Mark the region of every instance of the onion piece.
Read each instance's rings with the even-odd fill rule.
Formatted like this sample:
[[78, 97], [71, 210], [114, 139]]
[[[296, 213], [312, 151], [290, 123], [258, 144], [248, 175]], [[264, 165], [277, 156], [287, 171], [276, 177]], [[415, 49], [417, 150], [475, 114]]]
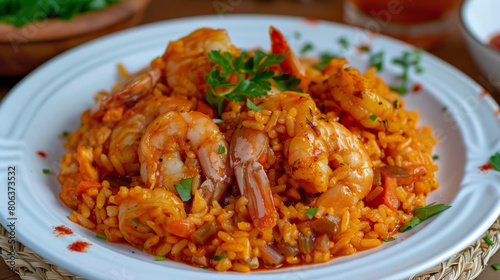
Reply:
[[262, 247], [261, 254], [262, 252], [262, 258], [266, 266], [270, 266], [275, 267], [282, 263], [285, 259], [284, 254], [281, 252], [274, 246], [270, 244], [266, 244], [266, 245]]

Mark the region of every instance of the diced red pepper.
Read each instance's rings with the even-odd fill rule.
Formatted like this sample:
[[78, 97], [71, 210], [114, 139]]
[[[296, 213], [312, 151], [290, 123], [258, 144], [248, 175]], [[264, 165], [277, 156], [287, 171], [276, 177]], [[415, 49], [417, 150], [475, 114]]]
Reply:
[[180, 237], [187, 238], [196, 230], [196, 228], [195, 224], [188, 220], [176, 220], [169, 224], [166, 228], [167, 231], [171, 233]]

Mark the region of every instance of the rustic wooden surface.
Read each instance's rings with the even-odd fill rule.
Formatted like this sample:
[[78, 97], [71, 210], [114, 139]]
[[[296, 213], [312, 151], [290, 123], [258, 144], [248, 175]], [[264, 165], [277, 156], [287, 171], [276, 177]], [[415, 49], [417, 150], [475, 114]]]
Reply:
[[[226, 14], [247, 13], [270, 14], [290, 15], [315, 18], [338, 22], [342, 22], [342, 0], [336, 0], [331, 1], [321, 0], [215, 0], [211, 1], [201, 0], [153, 0], [146, 12], [143, 23], [147, 23], [175, 18], [202, 15], [213, 14], [217, 13], [215, 4], [226, 3]], [[484, 86], [498, 100], [499, 93], [494, 90], [488, 83], [487, 79], [481, 74], [475, 65], [467, 50], [458, 28], [458, 22], [447, 40], [441, 45], [429, 51], [431, 53], [454, 66]], [[0, 99], [2, 99], [8, 92], [20, 79], [4, 78], [0, 77]], [[489, 265], [476, 280], [500, 279], [500, 271], [494, 271]], [[7, 279], [15, 279], [3, 263], [0, 260], [0, 280]], [[497, 262], [500, 263], [500, 253], [498, 253], [490, 259], [490, 264]]]

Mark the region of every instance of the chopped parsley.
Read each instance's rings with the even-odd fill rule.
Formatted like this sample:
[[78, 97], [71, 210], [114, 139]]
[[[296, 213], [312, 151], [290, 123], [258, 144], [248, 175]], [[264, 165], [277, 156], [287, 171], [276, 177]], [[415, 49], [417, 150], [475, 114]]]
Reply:
[[139, 224], [138, 220], [134, 219], [131, 220], [131, 221], [134, 226], [137, 227]]
[[377, 120], [378, 117], [375, 115], [371, 115], [370, 114], [369, 119], [373, 121]]
[[339, 45], [340, 44], [342, 48], [347, 49], [348, 49], [350, 44], [349, 43], [349, 42], [346, 37], [342, 36], [344, 37], [340, 37], [338, 40]]
[[493, 156], [490, 157], [490, 161], [493, 167], [498, 171], [500, 171], [500, 153], [496, 152]]
[[164, 261], [165, 259], [165, 257], [156, 256], [155, 259], [155, 261]]
[[380, 239], [384, 242], [388, 242], [396, 240], [393, 236], [392, 238], [388, 239], [382, 238], [384, 239]]
[[370, 52], [371, 49], [370, 46], [366, 45], [360, 45], [359, 47], [358, 45], [358, 50], [365, 52]]
[[310, 207], [312, 208], [308, 208], [306, 211], [306, 215], [310, 218], [308, 219], [312, 219], [317, 212], [318, 211], [318, 207]]
[[214, 258], [215, 261], [218, 261], [226, 257], [226, 255], [227, 254], [223, 253], [219, 255], [215, 255]]
[[443, 204], [441, 204], [431, 203], [431, 204], [421, 207], [415, 207], [413, 211], [417, 213], [416, 214], [412, 219], [412, 220], [403, 225], [400, 229], [400, 232], [404, 232], [413, 228], [419, 224], [423, 221], [448, 209], [452, 206], [447, 206]]
[[445, 106], [443, 106], [442, 109], [443, 112], [447, 111], [449, 109]]
[[225, 121], [221, 119], [213, 119], [214, 123], [218, 124], [223, 123], [225, 123]]
[[300, 89], [296, 89], [294, 88], [301, 84], [301, 80], [297, 78], [286, 73], [280, 75], [272, 77], [278, 87], [280, 91], [293, 91], [302, 92], [302, 90]]
[[370, 54], [370, 65], [376, 68], [378, 72], [383, 70], [383, 68], [384, 52], [382, 51], [381, 51], [377, 53]]
[[41, 171], [45, 174], [50, 174], [50, 169], [44, 169]]
[[305, 54], [310, 51], [314, 49], [314, 47], [312, 43], [308, 42], [302, 47], [301, 51], [300, 49], [300, 54]]
[[64, 137], [66, 137], [71, 133], [67, 131], [63, 131], [62, 136]]
[[434, 160], [438, 160], [439, 158], [439, 156], [437, 155], [433, 155], [432, 158]]
[[500, 264], [498, 263], [493, 263], [492, 265], [493, 269], [498, 270], [500, 270]]
[[[273, 80], [284, 81], [282, 75], [275, 77], [275, 72], [269, 70], [269, 66], [281, 63], [286, 57], [279, 54], [267, 54], [259, 50], [254, 52], [254, 57], [249, 57], [246, 53], [234, 58], [229, 52], [222, 52], [219, 50], [214, 50], [207, 54], [209, 59], [216, 64], [205, 78], [209, 88], [205, 97], [206, 101], [216, 107], [219, 115], [222, 113], [222, 100], [226, 98], [231, 101], [244, 101], [248, 98], [253, 98], [266, 95], [271, 88], [271, 83], [268, 79], [277, 78]], [[294, 86], [298, 84], [295, 81], [296, 77], [291, 77], [292, 82], [284, 85]], [[295, 90], [292, 88], [286, 88], [286, 90]]]
[[485, 242], [485, 243], [489, 245], [490, 246], [494, 244], [493, 241], [492, 242], [489, 236], [485, 236], [482, 238]]
[[220, 144], [219, 146], [218, 153], [219, 154], [224, 154], [226, 150], [224, 146]]
[[189, 178], [185, 179], [182, 179], [180, 180], [181, 184], [176, 184], [174, 185], [182, 201], [189, 201], [191, 198], [191, 190], [192, 186], [193, 178]]
[[394, 100], [393, 103], [393, 107], [397, 109], [398, 107], [398, 100]]
[[96, 233], [96, 237], [103, 240], [107, 240], [107, 237], [105, 235], [97, 234]]
[[206, 266], [202, 266], [201, 269], [209, 270], [207, 269], [210, 269]]
[[264, 107], [258, 106], [255, 104], [249, 99], [247, 99], [246, 102], [247, 107], [251, 110], [254, 110], [259, 111], [264, 109]]
[[320, 59], [320, 61], [318, 65], [315, 67], [320, 70], [321, 70], [330, 63], [331, 60], [338, 57], [338, 56], [335, 55], [330, 53], [324, 52], [319, 55]]
[[396, 58], [392, 60], [393, 63], [402, 67], [403, 71], [401, 75], [397, 77], [401, 80], [401, 84], [398, 86], [392, 86], [391, 89], [395, 92], [400, 94], [404, 94], [408, 92], [408, 87], [410, 68], [414, 67], [416, 73], [421, 73], [424, 71], [421, 65], [421, 50], [417, 48], [414, 52], [405, 51], [401, 58]]

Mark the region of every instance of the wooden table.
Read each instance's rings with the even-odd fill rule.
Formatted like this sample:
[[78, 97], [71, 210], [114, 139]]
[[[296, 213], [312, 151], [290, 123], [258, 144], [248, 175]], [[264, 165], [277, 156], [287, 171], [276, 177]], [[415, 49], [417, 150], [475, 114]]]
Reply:
[[[172, 0], [168, 1], [160, 0], [153, 0], [146, 13], [143, 23], [147, 23], [176, 18], [201, 15], [214, 14], [221, 11], [215, 8], [222, 3], [226, 14], [244, 13], [275, 14], [308, 17], [338, 22], [342, 22], [342, 0], [329, 1], [323, 0], [244, 0], [215, 0], [211, 1], [201, 0]], [[478, 70], [470, 56], [456, 24], [455, 28], [448, 39], [441, 46], [429, 51], [429, 52], [444, 60], [465, 73], [488, 89], [498, 102], [500, 94], [493, 89], [488, 83], [486, 79]], [[4, 97], [7, 93], [20, 79], [12, 79], [0, 78], [0, 99]], [[500, 279], [500, 271], [496, 272], [489, 265], [485, 270], [477, 279], [481, 280], [494, 279]], [[0, 266], [0, 280], [6, 279], [10, 276], [3, 266]], [[496, 262], [500, 263], [500, 252], [490, 259], [490, 264]]]

